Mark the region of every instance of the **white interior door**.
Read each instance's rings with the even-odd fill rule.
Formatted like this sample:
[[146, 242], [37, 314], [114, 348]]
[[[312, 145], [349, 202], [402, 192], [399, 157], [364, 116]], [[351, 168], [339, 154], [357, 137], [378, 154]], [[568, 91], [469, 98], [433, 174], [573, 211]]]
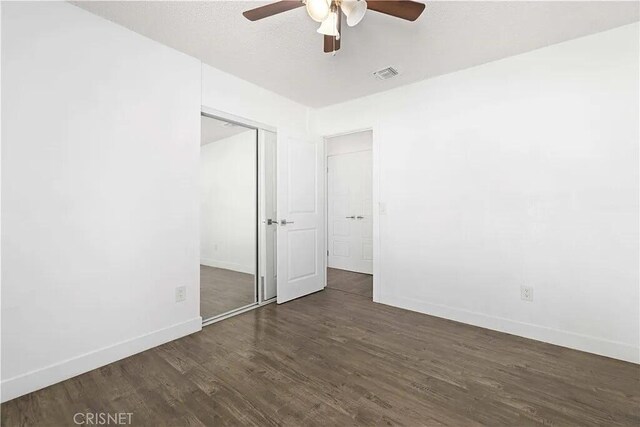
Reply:
[[277, 194], [279, 221], [277, 236], [277, 302], [282, 303], [323, 289], [325, 285], [324, 253], [323, 188], [323, 162], [322, 145], [316, 140], [300, 137], [285, 137], [278, 139], [278, 171]]
[[351, 153], [328, 156], [328, 263], [329, 267], [369, 274], [373, 274], [372, 197], [372, 151], [362, 151]]

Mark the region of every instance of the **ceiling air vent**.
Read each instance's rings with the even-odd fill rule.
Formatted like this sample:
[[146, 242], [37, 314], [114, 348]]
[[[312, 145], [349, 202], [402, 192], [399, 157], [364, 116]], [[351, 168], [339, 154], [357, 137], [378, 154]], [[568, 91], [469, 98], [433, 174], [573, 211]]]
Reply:
[[392, 67], [390, 67], [374, 72], [373, 75], [377, 78], [381, 80], [384, 80], [389, 79], [399, 74], [398, 70]]

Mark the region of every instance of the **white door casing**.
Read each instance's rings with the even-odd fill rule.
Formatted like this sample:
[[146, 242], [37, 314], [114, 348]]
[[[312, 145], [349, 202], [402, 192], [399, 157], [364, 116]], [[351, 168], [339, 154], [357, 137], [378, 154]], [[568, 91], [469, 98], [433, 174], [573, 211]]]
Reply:
[[277, 239], [277, 302], [282, 303], [323, 289], [325, 285], [324, 252], [323, 181], [323, 146], [320, 140], [307, 137], [291, 136], [278, 138], [278, 180], [277, 184], [278, 218], [281, 222], [278, 226]]
[[328, 267], [370, 274], [373, 274], [373, 231], [372, 186], [372, 151], [368, 150], [350, 153], [333, 155], [328, 157], [328, 189], [327, 193], [328, 205], [328, 246]]

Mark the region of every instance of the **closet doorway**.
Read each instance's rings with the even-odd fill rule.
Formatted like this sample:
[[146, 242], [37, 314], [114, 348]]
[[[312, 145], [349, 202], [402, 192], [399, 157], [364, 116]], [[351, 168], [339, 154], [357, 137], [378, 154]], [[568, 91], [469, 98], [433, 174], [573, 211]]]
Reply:
[[272, 131], [203, 113], [201, 117], [200, 184], [200, 309], [204, 325], [243, 312], [268, 302], [276, 296], [275, 256], [276, 234], [271, 230], [276, 226], [267, 219], [275, 218], [275, 153], [275, 135]]
[[350, 293], [373, 298], [373, 224], [372, 131], [361, 131], [333, 137], [325, 138], [325, 146], [327, 171], [327, 287]]

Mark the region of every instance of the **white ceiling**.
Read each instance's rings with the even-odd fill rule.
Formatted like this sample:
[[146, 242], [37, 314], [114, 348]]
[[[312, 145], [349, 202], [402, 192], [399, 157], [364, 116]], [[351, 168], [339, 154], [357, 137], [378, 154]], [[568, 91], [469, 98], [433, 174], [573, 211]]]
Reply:
[[[343, 26], [342, 49], [334, 56], [322, 52], [322, 36], [316, 33], [317, 24], [308, 17], [303, 7], [255, 22], [248, 21], [241, 15], [242, 11], [270, 2], [213, 1], [205, 2], [167, 2], [107, 1], [103, 2], [73, 2], [81, 7], [199, 59], [206, 63], [308, 106], [318, 107], [340, 102], [521, 53], [552, 44], [634, 22], [639, 20], [639, 3], [634, 1], [621, 2], [599, 1], [578, 2], [574, 1], [528, 2], [523, 1], [493, 2], [478, 1], [428, 2], [422, 16], [414, 23], [369, 11], [358, 27]], [[373, 71], [393, 65], [402, 74], [390, 80], [380, 81], [372, 76]]]
[[228, 123], [227, 122], [204, 116], [201, 116], [201, 145], [207, 144], [245, 132], [254, 132], [254, 130], [241, 126]]

